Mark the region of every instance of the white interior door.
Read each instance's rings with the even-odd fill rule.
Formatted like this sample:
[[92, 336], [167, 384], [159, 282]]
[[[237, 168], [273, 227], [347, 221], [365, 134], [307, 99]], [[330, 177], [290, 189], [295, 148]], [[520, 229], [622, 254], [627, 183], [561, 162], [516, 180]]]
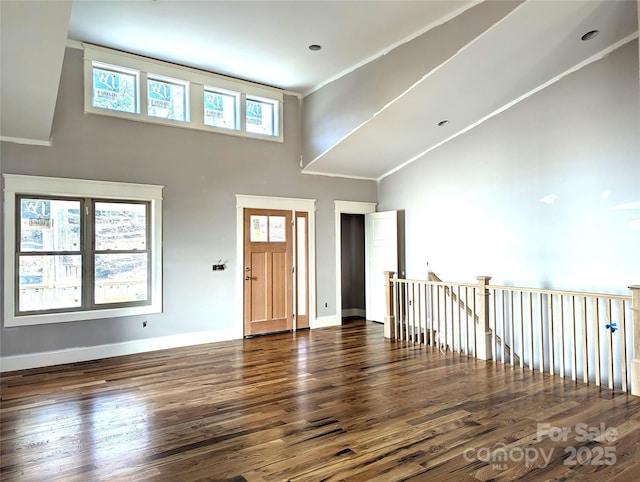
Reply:
[[394, 271], [397, 275], [398, 269], [398, 224], [397, 211], [388, 211], [386, 212], [378, 212], [365, 215], [365, 240], [366, 316], [368, 320], [384, 322], [385, 309], [384, 271]]

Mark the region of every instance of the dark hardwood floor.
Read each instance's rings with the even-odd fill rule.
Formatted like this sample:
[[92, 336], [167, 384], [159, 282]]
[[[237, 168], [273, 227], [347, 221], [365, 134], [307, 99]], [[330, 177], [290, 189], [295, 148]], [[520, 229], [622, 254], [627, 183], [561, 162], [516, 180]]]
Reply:
[[380, 324], [353, 321], [339, 327], [261, 337], [3, 374], [1, 388], [1, 479], [25, 481], [205, 480], [220, 481], [427, 480], [431, 481], [544, 480], [640, 481], [640, 398], [532, 372], [402, 343], [384, 341]]

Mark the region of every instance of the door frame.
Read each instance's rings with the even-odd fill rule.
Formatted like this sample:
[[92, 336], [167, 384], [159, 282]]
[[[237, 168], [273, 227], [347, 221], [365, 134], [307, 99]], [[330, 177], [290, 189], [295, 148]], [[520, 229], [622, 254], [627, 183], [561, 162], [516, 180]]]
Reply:
[[364, 215], [376, 212], [377, 203], [373, 202], [360, 202], [335, 200], [335, 242], [336, 252], [335, 256], [336, 264], [336, 277], [335, 281], [336, 291], [335, 299], [336, 309], [336, 317], [333, 324], [338, 325], [342, 324], [342, 276], [341, 278], [342, 264], [341, 233], [341, 214], [360, 214]]
[[[310, 328], [315, 328], [316, 318], [316, 293], [315, 268], [316, 264], [315, 227], [315, 221], [316, 199], [276, 197], [236, 194], [236, 279], [236, 326], [240, 333], [240, 339], [244, 336], [244, 230], [244, 208], [263, 209], [273, 209], [297, 212], [308, 212], [308, 271], [309, 307], [308, 311]], [[294, 320], [294, 332], [296, 325], [296, 320]]]

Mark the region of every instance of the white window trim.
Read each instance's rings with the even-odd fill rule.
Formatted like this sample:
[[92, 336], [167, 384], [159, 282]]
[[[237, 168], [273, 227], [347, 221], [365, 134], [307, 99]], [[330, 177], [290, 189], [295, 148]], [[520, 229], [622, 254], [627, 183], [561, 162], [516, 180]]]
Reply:
[[228, 90], [214, 86], [204, 85], [202, 95], [203, 109], [202, 107], [203, 122], [204, 124], [204, 94], [207, 92], [215, 94], [220, 94], [235, 97], [235, 110], [234, 112], [235, 120], [233, 128], [222, 127], [205, 124], [206, 127], [213, 129], [225, 131], [237, 131], [241, 130], [241, 107], [242, 97], [240, 92]]
[[[188, 123], [191, 121], [190, 116], [190, 100], [191, 96], [190, 89], [190, 83], [187, 81], [155, 74], [147, 73], [146, 84], [145, 90], [147, 95], [147, 108], [146, 115], [154, 119], [167, 120], [174, 122]], [[148, 86], [150, 81], [155, 81], [166, 84], [181, 85], [184, 89], [184, 103], [183, 107], [184, 111], [184, 119], [165, 119], [161, 117], [153, 116], [148, 113], [149, 107]]]
[[[84, 113], [104, 115], [142, 122], [186, 128], [277, 142], [283, 142], [283, 108], [284, 94], [282, 90], [183, 66], [83, 43], [84, 55]], [[241, 107], [238, 123], [239, 129], [233, 129], [204, 125], [203, 98], [205, 87], [239, 94], [242, 105], [248, 96], [254, 98], [262, 98], [275, 104], [277, 112], [277, 123], [274, 127], [274, 135], [246, 132], [243, 105]], [[131, 113], [94, 107], [92, 102], [93, 90], [93, 78], [92, 71], [94, 63], [110, 66], [116, 69], [126, 69], [139, 72], [139, 113]], [[190, 84], [187, 102], [191, 118], [187, 121], [179, 121], [154, 117], [147, 114], [147, 76], [154, 78], [165, 77]]]
[[90, 102], [92, 102], [93, 88], [93, 67], [100, 69], [108, 70], [125, 74], [133, 75], [135, 77], [136, 87], [135, 85], [136, 102], [134, 112], [119, 111], [124, 115], [129, 116], [136, 116], [140, 114], [141, 101], [140, 96], [140, 88], [141, 80], [140, 78], [141, 72], [138, 70], [98, 62], [94, 62], [92, 65], [92, 70], [90, 74], [92, 77], [90, 82], [92, 91], [91, 92]]
[[[11, 327], [56, 323], [158, 313], [162, 313], [162, 190], [164, 186], [89, 180], [3, 174], [4, 180], [4, 261], [4, 327]], [[151, 205], [151, 247], [152, 251], [151, 270], [151, 304], [142, 306], [54, 313], [34, 314], [15, 316], [15, 278], [16, 234], [16, 194], [52, 196], [70, 196], [149, 201]]]
[[[273, 126], [274, 136], [276, 137], [280, 135], [281, 129], [280, 114], [280, 110], [278, 106], [278, 102], [276, 100], [263, 97], [260, 97], [251, 95], [247, 95], [244, 100], [246, 109], [246, 101], [253, 101], [258, 103], [269, 104], [273, 106], [274, 111]], [[244, 128], [246, 129], [247, 124], [246, 113], [243, 120], [244, 122]]]

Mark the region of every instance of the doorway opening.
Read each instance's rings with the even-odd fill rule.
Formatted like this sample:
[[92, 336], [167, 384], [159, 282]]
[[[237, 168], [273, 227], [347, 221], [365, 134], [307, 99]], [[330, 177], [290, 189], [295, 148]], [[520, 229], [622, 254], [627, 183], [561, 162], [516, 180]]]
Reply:
[[341, 314], [342, 324], [367, 318], [366, 317], [365, 274], [365, 218], [363, 214], [341, 213], [341, 308]]
[[376, 212], [376, 203], [372, 202], [367, 202], [345, 201], [336, 200], [335, 203], [335, 254], [336, 264], [335, 277], [336, 293], [335, 297], [336, 301], [336, 313], [333, 325], [340, 325], [342, 321], [342, 284], [342, 260], [343, 256], [342, 243], [342, 214], [350, 214], [361, 215], [364, 221], [364, 215]]

